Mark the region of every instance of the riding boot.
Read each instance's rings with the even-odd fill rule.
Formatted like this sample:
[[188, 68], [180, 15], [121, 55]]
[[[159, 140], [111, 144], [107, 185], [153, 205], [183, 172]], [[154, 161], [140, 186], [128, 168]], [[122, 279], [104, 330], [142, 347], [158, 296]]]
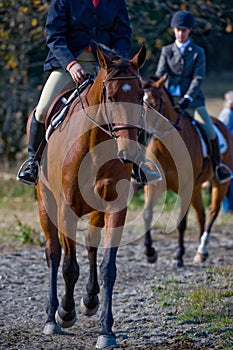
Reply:
[[45, 124], [40, 122], [35, 118], [35, 114], [33, 114], [30, 127], [28, 150], [29, 158], [26, 163], [27, 163], [27, 167], [23, 171], [19, 171], [19, 173], [17, 177], [18, 180], [24, 183], [32, 185], [35, 185], [37, 181], [39, 171], [38, 162], [34, 160], [36, 152], [44, 137], [45, 133]]
[[211, 156], [212, 158], [212, 163], [214, 172], [217, 179], [219, 183], [224, 183], [230, 180], [233, 176], [233, 175], [230, 169], [225, 165], [221, 163], [220, 156], [220, 151], [219, 144], [217, 136], [216, 135], [215, 139], [211, 140], [212, 152]]
[[[156, 164], [153, 162], [145, 158], [146, 145], [148, 140], [148, 135], [144, 128], [142, 129], [139, 136], [138, 141], [140, 143], [143, 145], [141, 153], [138, 156], [133, 165], [132, 178], [136, 180], [137, 183], [144, 186], [144, 185], [148, 185], [162, 180], [162, 177], [160, 172]], [[148, 164], [151, 164], [152, 166], [155, 170], [151, 169]]]

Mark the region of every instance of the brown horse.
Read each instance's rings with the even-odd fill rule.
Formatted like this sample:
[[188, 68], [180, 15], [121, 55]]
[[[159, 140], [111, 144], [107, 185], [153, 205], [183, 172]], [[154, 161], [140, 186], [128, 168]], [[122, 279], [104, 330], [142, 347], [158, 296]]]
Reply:
[[[155, 250], [152, 246], [152, 242], [150, 229], [152, 226], [153, 206], [157, 200], [165, 190], [170, 190], [177, 193], [180, 201], [179, 208], [179, 215], [174, 227], [177, 227], [179, 232], [179, 246], [175, 260], [177, 266], [183, 267], [183, 257], [185, 253], [184, 238], [187, 222], [188, 211], [191, 204], [195, 211], [199, 227], [199, 246], [194, 259], [195, 264], [205, 261], [208, 256], [208, 244], [210, 237], [211, 228], [219, 212], [221, 202], [226, 194], [230, 182], [220, 184], [216, 178], [213, 171], [210, 156], [203, 153], [202, 143], [199, 132], [191, 118], [175, 110], [171, 99], [163, 85], [166, 80], [166, 75], [160, 79], [152, 78], [143, 83], [145, 94], [144, 100], [150, 111], [157, 110], [175, 126], [171, 132], [171, 126], [164, 126], [163, 129], [168, 131], [164, 137], [156, 135], [151, 138], [147, 148], [147, 158], [150, 158], [150, 154], [153, 154], [159, 163], [160, 169], [164, 175], [162, 181], [144, 188], [145, 205], [143, 215], [145, 226], [145, 252], [149, 261], [154, 262], [157, 258], [157, 254]], [[233, 170], [233, 142], [231, 134], [225, 125], [215, 118], [212, 119], [214, 123], [222, 133], [227, 143], [227, 149], [222, 155], [222, 162]], [[208, 180], [212, 182], [211, 205], [209, 212], [209, 220], [205, 228], [205, 211], [202, 199], [202, 184]], [[155, 126], [155, 130], [159, 130], [159, 126]]]
[[[81, 301], [81, 308], [85, 315], [90, 316], [94, 315], [97, 311], [99, 304], [98, 294], [100, 289], [98, 281], [97, 264], [97, 250], [101, 240], [101, 229], [105, 228], [104, 236], [102, 241], [104, 254], [100, 269], [100, 276], [102, 284], [102, 301], [103, 305], [100, 318], [101, 328], [96, 347], [101, 348], [118, 346], [112, 328], [113, 324], [112, 305], [112, 296], [116, 275], [116, 256], [126, 218], [128, 197], [132, 167], [132, 161], [139, 152], [139, 146], [137, 141], [139, 124], [142, 116], [143, 91], [138, 73], [139, 68], [143, 65], [146, 54], [145, 46], [141, 48], [137, 54], [130, 60], [125, 60], [121, 58], [116, 58], [98, 45], [97, 51], [100, 70], [96, 78], [72, 104], [64, 121], [49, 138], [48, 144], [42, 156], [40, 176], [36, 187], [38, 198], [40, 222], [46, 237], [46, 257], [49, 270], [49, 298], [47, 310], [47, 319], [44, 329], [44, 334], [53, 334], [60, 333], [62, 328], [70, 327], [75, 323], [76, 317], [74, 297], [74, 288], [79, 276], [79, 266], [76, 259], [76, 234], [78, 219], [89, 214], [89, 229], [85, 236], [85, 240], [90, 268], [85, 294]], [[65, 283], [65, 293], [59, 304], [57, 293], [57, 275], [61, 257], [62, 247], [64, 252], [63, 269], [63, 275]]]

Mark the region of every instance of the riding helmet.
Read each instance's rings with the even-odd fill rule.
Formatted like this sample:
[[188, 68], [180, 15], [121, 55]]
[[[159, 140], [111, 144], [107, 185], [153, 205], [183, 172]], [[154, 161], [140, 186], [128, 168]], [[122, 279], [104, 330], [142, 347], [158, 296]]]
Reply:
[[182, 10], [180, 10], [174, 14], [171, 20], [171, 27], [174, 28], [181, 28], [185, 29], [189, 28], [193, 28], [195, 23], [194, 17], [192, 13], [188, 11]]

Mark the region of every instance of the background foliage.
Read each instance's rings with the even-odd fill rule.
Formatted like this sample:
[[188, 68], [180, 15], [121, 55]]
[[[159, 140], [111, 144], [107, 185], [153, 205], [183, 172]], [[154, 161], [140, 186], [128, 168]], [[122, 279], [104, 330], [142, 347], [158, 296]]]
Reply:
[[[45, 78], [43, 71], [43, 62], [47, 52], [47, 48], [45, 44], [45, 22], [50, 0], [1, 0], [0, 5], [0, 72], [1, 76], [0, 85], [0, 162], [14, 162], [19, 155], [22, 148], [25, 143], [25, 127], [28, 114], [35, 105]], [[179, 9], [186, 9], [192, 11], [196, 19], [196, 25], [193, 35], [193, 40], [206, 49], [208, 72], [219, 72], [232, 70], [232, 53], [233, 33], [232, 29], [233, 17], [233, 8], [230, 0], [192, 0], [188, 1], [178, 0], [166, 0], [162, 1], [156, 0], [126, 0], [128, 7], [133, 32], [132, 43], [132, 53], [136, 52], [141, 45], [145, 44], [147, 51], [147, 61], [142, 70], [142, 75], [146, 77], [154, 73], [161, 48], [164, 44], [170, 43], [173, 39], [173, 34], [169, 26], [172, 14]]]

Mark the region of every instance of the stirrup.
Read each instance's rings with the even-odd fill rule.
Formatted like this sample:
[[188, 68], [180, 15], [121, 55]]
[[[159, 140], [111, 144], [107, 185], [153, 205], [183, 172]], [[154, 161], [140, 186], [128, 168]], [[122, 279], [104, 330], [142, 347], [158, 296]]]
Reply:
[[[231, 170], [226, 164], [222, 163], [220, 163], [220, 164], [216, 166], [215, 171], [215, 175], [218, 182], [222, 184], [227, 182], [231, 180], [232, 178], [233, 180], [233, 174]], [[226, 170], [229, 174], [229, 176], [224, 179], [221, 180], [218, 175], [218, 169], [219, 169], [222, 168]]]
[[[23, 163], [20, 167], [17, 174], [16, 179], [16, 180], [26, 184], [35, 186], [37, 182], [38, 181], [34, 182], [30, 181], [24, 179], [20, 177], [20, 174], [22, 170], [26, 165], [32, 161], [32, 158], [30, 158], [23, 162]], [[39, 168], [39, 163], [38, 161], [34, 161], [37, 163], [38, 169], [38, 176], [39, 178], [40, 166]]]
[[[149, 185], [156, 182], [162, 181], [162, 175], [159, 168], [156, 163], [149, 159], [145, 158], [145, 160], [141, 162], [140, 163], [138, 167], [138, 174], [140, 183], [144, 184], [145, 185]], [[146, 166], [146, 163], [151, 163], [152, 165], [155, 169], [155, 171], [154, 171], [148, 167], [151, 171], [155, 173], [157, 177], [155, 180], [155, 178], [146, 182], [142, 180], [144, 179], [143, 172], [147, 180], [145, 172], [141, 169], [141, 167], [144, 163]]]

